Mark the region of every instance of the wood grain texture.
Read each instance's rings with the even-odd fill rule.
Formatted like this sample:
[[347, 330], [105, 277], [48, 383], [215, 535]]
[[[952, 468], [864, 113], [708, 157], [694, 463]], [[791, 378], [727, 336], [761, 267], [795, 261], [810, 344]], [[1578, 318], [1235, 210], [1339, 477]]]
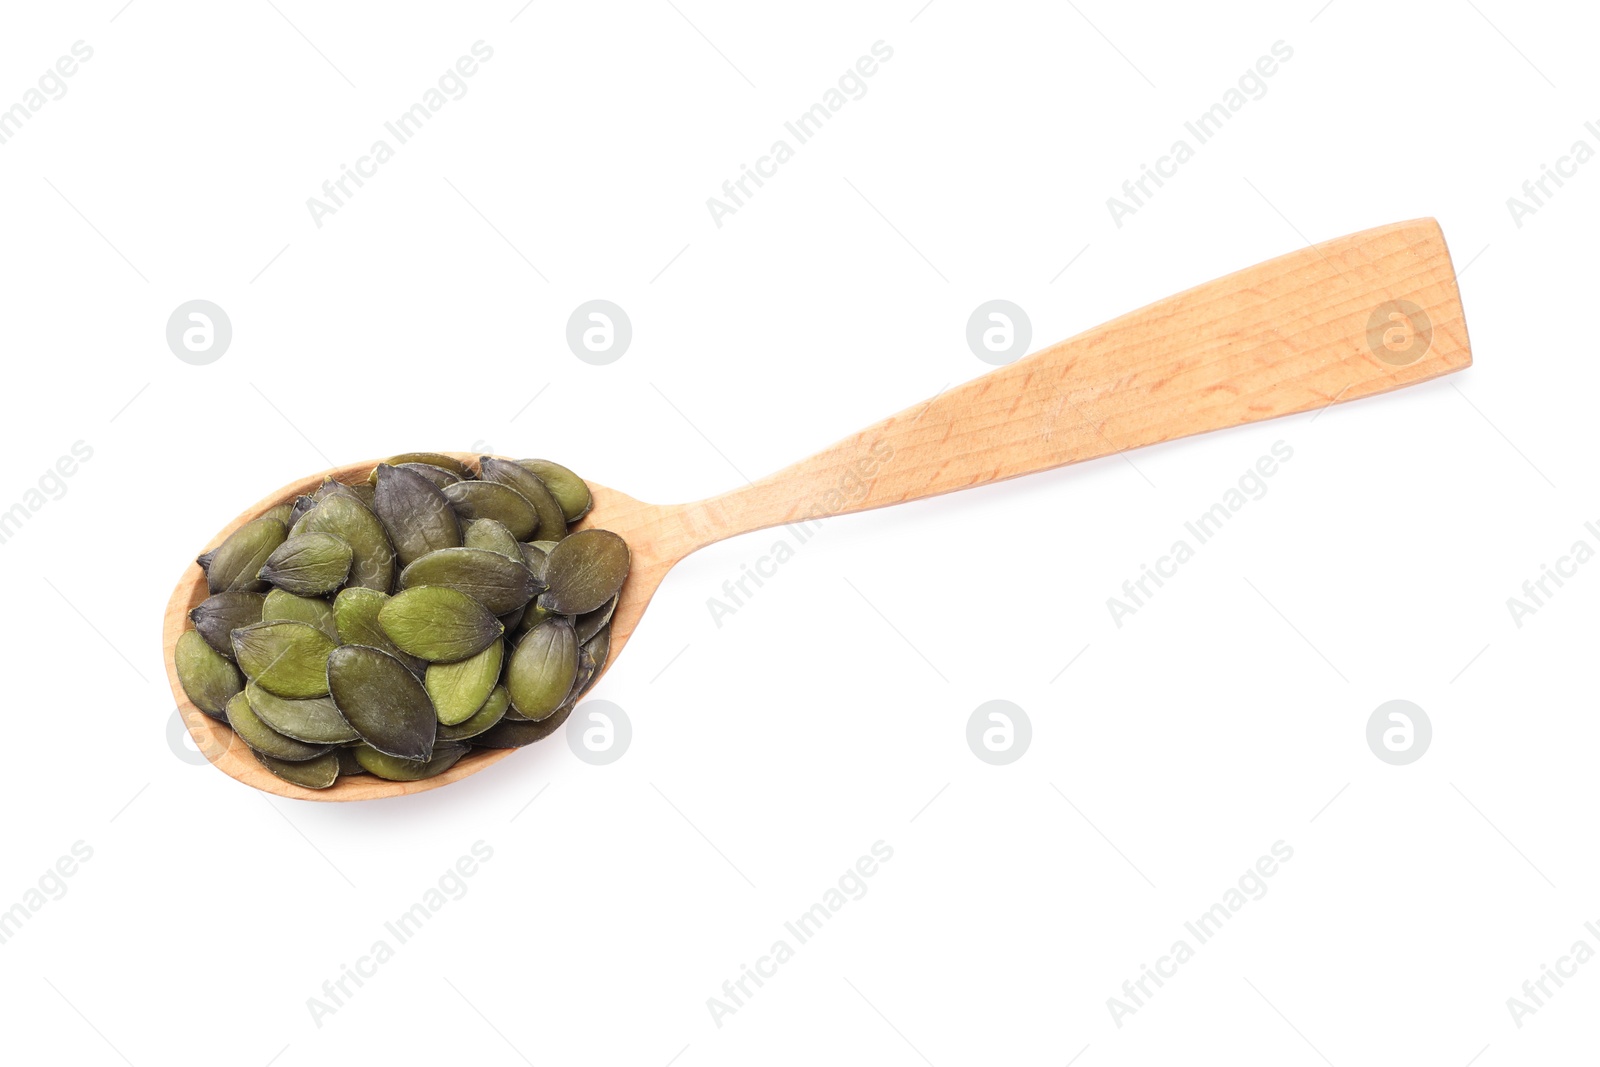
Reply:
[[[1019, 360], [895, 415], [765, 479], [708, 500], [674, 506], [650, 505], [591, 482], [596, 505], [579, 526], [611, 529], [628, 540], [633, 565], [612, 623], [610, 666], [616, 662], [666, 573], [690, 552], [724, 538], [761, 528], [918, 499], [1230, 426], [1298, 413], [1381, 393], [1470, 366], [1470, 347], [1450, 257], [1437, 223], [1426, 219], [1387, 226], [1312, 246], [1178, 294]], [[366, 775], [340, 779], [330, 790], [307, 790], [278, 779], [257, 762], [225, 725], [209, 718], [186, 699], [176, 677], [172, 653], [190, 609], [206, 597], [204, 575], [191, 563], [175, 590], [164, 620], [165, 663], [176, 700], [198, 748], [221, 770], [251, 786], [285, 797], [336, 801], [398, 796], [430, 790], [483, 770], [519, 750], [475, 750], [445, 774], [419, 782], [391, 783]], [[1403, 300], [1421, 310], [1406, 327], [1431, 324], [1431, 339], [1398, 362], [1368, 335], [1376, 310]], [[319, 485], [326, 474], [347, 482], [364, 479], [377, 460], [317, 473], [289, 484], [240, 515], [199, 551], [208, 551], [248, 520]], [[475, 468], [477, 456], [454, 454]]]

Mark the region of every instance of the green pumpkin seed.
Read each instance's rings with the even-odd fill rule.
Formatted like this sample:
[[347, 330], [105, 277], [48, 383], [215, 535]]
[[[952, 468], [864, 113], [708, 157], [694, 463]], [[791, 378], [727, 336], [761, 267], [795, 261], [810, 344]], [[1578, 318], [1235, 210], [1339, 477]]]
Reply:
[[441, 453], [424, 451], [405, 453], [390, 457], [386, 462], [397, 467], [406, 464], [423, 464], [443, 469], [463, 479], [472, 477], [472, 471], [461, 461], [451, 456]]
[[520, 562], [524, 560], [522, 546], [504, 525], [495, 519], [473, 519], [465, 525], [463, 545], [470, 548], [479, 548], [498, 552]]
[[499, 722], [509, 712], [509, 694], [503, 685], [497, 685], [482, 706], [468, 719], [456, 725], [440, 725], [436, 734], [438, 741], [465, 741], [487, 731]]
[[354, 749], [356, 761], [367, 771], [377, 777], [395, 781], [417, 781], [433, 777], [446, 771], [456, 764], [468, 751], [468, 745], [452, 742], [443, 742], [436, 746], [433, 757], [425, 761], [408, 760], [394, 757], [369, 746]]
[[259, 593], [234, 590], [220, 593], [210, 597], [190, 611], [189, 617], [195, 629], [213, 649], [232, 660], [231, 630], [261, 622], [265, 598]]
[[605, 667], [609, 654], [611, 639], [611, 628], [608, 624], [603, 627], [588, 641], [583, 644], [584, 651], [588, 652], [595, 661], [597, 674]]
[[255, 621], [298, 621], [314, 626], [337, 642], [338, 635], [332, 602], [324, 598], [299, 596], [281, 589], [273, 589], [265, 597], [260, 619]]
[[300, 622], [280, 621], [260, 623], [233, 631], [232, 638], [236, 661], [245, 674], [273, 694], [290, 699], [305, 699], [327, 695], [329, 691], [326, 675], [327, 660], [336, 643], [316, 627]]
[[[555, 542], [533, 542], [518, 544], [523, 562], [542, 583], [548, 563], [548, 556], [549, 548], [554, 548]], [[540, 547], [546, 545], [550, 547]]]
[[338, 537], [350, 546], [352, 559], [347, 585], [388, 592], [393, 583], [396, 570], [395, 552], [383, 524], [352, 490], [347, 493], [336, 494], [325, 499], [301, 518], [291, 530], [291, 535], [306, 533], [324, 533]]
[[189, 613], [194, 628], [181, 635], [173, 654], [179, 681], [197, 707], [228, 722], [271, 774], [309, 789], [335, 788], [340, 776], [371, 773], [404, 783], [444, 773], [474, 747], [517, 748], [555, 733], [606, 667], [613, 616], [631, 563], [625, 543], [604, 531], [567, 532], [594, 503], [587, 486], [569, 469], [547, 461], [482, 458], [480, 472], [443, 453], [405, 453], [375, 466], [365, 481], [350, 485], [327, 476], [315, 490], [269, 509], [199, 559], [212, 595]]
[[551, 551], [544, 577], [550, 588], [539, 597], [539, 605], [557, 613], [579, 615], [597, 610], [618, 593], [629, 572], [630, 555], [626, 542], [613, 532], [597, 529], [584, 529], [566, 538]]
[[285, 524], [292, 530], [302, 516], [316, 506], [317, 501], [313, 495], [300, 495], [293, 501], [289, 518]]
[[538, 459], [522, 459], [515, 462], [539, 478], [562, 508], [567, 523], [577, 522], [592, 508], [592, 496], [588, 485], [569, 469], [549, 461]]
[[269, 585], [257, 575], [268, 558], [287, 539], [287, 526], [276, 518], [259, 518], [243, 525], [213, 551], [201, 557], [199, 561], [206, 574], [209, 592], [214, 594], [229, 590], [265, 592]]
[[488, 549], [461, 547], [436, 550], [414, 561], [401, 572], [400, 589], [434, 586], [455, 589], [475, 599], [492, 613], [498, 615], [513, 611], [527, 604], [544, 587], [520, 561]]
[[174, 650], [174, 664], [181, 687], [192, 703], [203, 712], [215, 718], [223, 718], [228, 701], [243, 689], [244, 680], [238, 667], [215, 649], [196, 630], [188, 630], [180, 635]]
[[341, 538], [325, 533], [303, 533], [289, 537], [271, 553], [260, 570], [259, 577], [288, 592], [304, 596], [315, 596], [334, 591], [345, 582], [350, 572], [353, 555], [351, 546]]
[[575, 621], [575, 628], [580, 644], [587, 642], [601, 629], [609, 624], [620, 597], [614, 596], [598, 609], [578, 616]]
[[515, 633], [520, 626], [527, 609], [528, 605], [524, 605], [511, 612], [503, 613], [497, 616], [507, 633]]
[[264, 723], [255, 713], [245, 692], [241, 691], [231, 698], [226, 707], [227, 720], [235, 732], [254, 751], [277, 759], [296, 762], [314, 759], [331, 751], [334, 746], [309, 744], [280, 734]]
[[461, 476], [448, 469], [427, 463], [407, 462], [396, 466], [413, 471], [428, 480], [438, 488], [442, 488], [449, 484], [463, 480]]
[[406, 665], [414, 674], [421, 675], [427, 665], [426, 661], [403, 652], [389, 638], [378, 621], [379, 610], [391, 599], [388, 594], [370, 589], [347, 587], [338, 594], [333, 603], [339, 643], [370, 646], [385, 651]]
[[483, 705], [496, 686], [500, 676], [504, 652], [504, 642], [496, 640], [481, 652], [464, 660], [452, 663], [433, 663], [427, 668], [424, 685], [434, 707], [438, 723], [447, 726], [460, 724], [471, 718]]
[[428, 760], [433, 754], [436, 718], [432, 703], [421, 683], [400, 661], [373, 647], [346, 645], [335, 650], [327, 659], [328, 684], [338, 710], [368, 745], [385, 754], [407, 760]]
[[342, 762], [339, 753], [333, 752], [302, 762], [283, 761], [254, 751], [255, 757], [270, 771], [278, 777], [293, 784], [312, 789], [324, 789], [332, 786], [342, 772]]
[[378, 621], [387, 637], [404, 652], [434, 662], [454, 662], [477, 654], [503, 634], [503, 626], [489, 610], [467, 594], [445, 586], [422, 586], [401, 591], [384, 604], [378, 614]]
[[572, 620], [576, 617], [559, 615], [542, 607], [536, 601], [529, 604], [525, 610], [522, 618], [515, 629], [509, 631], [513, 638], [512, 642], [513, 646], [524, 636], [542, 622], [552, 618], [566, 618]]
[[531, 537], [539, 527], [540, 517], [532, 504], [515, 489], [498, 483], [474, 480], [454, 483], [443, 487], [441, 491], [464, 520], [488, 518], [501, 522], [519, 540]]
[[541, 623], [528, 633], [516, 647], [506, 667], [505, 682], [513, 707], [527, 719], [537, 721], [550, 715], [559, 708], [572, 686], [578, 667], [578, 643], [571, 623], [563, 618], [554, 618]]
[[553, 733], [563, 725], [573, 709], [568, 706], [559, 709], [542, 720], [534, 721], [514, 721], [505, 719], [489, 730], [473, 738], [471, 744], [485, 748], [518, 748], [541, 740]]
[[461, 546], [460, 522], [448, 499], [429, 481], [413, 471], [384, 464], [377, 466], [373, 509], [382, 522], [402, 567], [434, 549]]
[[578, 654], [578, 666], [571, 688], [554, 714], [563, 716], [575, 706], [592, 683], [597, 672], [596, 664], [592, 657], [580, 646]]
[[529, 470], [514, 462], [484, 455], [480, 460], [481, 476], [484, 481], [506, 485], [515, 490], [532, 505], [538, 517], [537, 533], [540, 539], [555, 542], [565, 538], [567, 530], [565, 512], [545, 484]]
[[[343, 495], [357, 502], [361, 502], [355, 492], [354, 487], [338, 481], [328, 475], [312, 495], [314, 500], [319, 503], [334, 495]], [[291, 536], [294, 531], [291, 527]]]
[[290, 738], [313, 744], [340, 744], [358, 739], [360, 735], [344, 718], [330, 696], [306, 699], [285, 699], [267, 691], [252, 681], [244, 687], [253, 712], [272, 729]]

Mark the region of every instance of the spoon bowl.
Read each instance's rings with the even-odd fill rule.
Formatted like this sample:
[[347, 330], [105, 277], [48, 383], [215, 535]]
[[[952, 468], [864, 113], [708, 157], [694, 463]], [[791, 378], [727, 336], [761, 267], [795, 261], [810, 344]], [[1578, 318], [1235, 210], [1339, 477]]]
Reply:
[[[186, 696], [176, 674], [174, 651], [179, 636], [190, 627], [189, 612], [210, 595], [204, 573], [197, 563], [190, 564], [177, 584], [165, 614], [163, 632], [165, 664], [178, 709], [197, 749], [222, 771], [248, 785], [284, 797], [329, 801], [361, 800], [423, 792], [465, 778], [514, 753], [517, 749], [474, 748], [451, 768], [435, 777], [409, 782], [390, 781], [371, 775], [341, 776], [330, 789], [311, 790], [280, 779], [261, 764], [227, 724], [200, 711]], [[609, 529], [623, 537], [631, 548], [631, 568], [612, 617], [609, 655], [595, 681], [616, 661], [666, 573], [688, 550], [672, 555], [672, 546], [681, 543], [664, 525], [672, 510], [645, 504], [590, 481], [593, 509], [572, 529], [593, 528]], [[327, 469], [284, 486], [240, 514], [200, 551], [210, 551], [240, 527], [279, 505], [313, 493], [327, 477], [351, 484], [364, 481], [381, 459]], [[477, 471], [478, 455], [447, 453]], [[550, 733], [564, 724], [566, 712], [545, 720]]]
[[[590, 482], [594, 507], [575, 527], [610, 529], [628, 542], [632, 565], [612, 620], [607, 671], [618, 658], [667, 572], [691, 551], [739, 533], [901, 503], [1232, 426], [1322, 409], [1412, 385], [1470, 366], [1472, 357], [1451, 258], [1437, 222], [1424, 218], [1385, 226], [1310, 246], [1169, 297], [943, 392], [759, 481], [707, 500], [674, 506], [651, 505]], [[197, 746], [220, 770], [249, 785], [285, 797], [331, 801], [370, 799], [421, 792], [467, 777], [507, 757], [512, 749], [474, 749], [445, 773], [415, 782], [394, 782], [367, 775], [341, 777], [328, 790], [307, 790], [271, 775], [226, 725], [205, 715], [187, 699], [177, 678], [173, 651], [191, 610], [208, 595], [200, 566], [190, 563], [172, 596], [164, 624], [165, 663], [178, 706]], [[289, 484], [239, 515], [203, 549], [207, 552], [244, 523], [317, 488], [326, 475], [347, 483], [365, 479], [377, 460], [327, 470]], [[545, 736], [562, 727], [563, 714], [545, 722]], [[454, 455], [475, 468], [476, 456]]]

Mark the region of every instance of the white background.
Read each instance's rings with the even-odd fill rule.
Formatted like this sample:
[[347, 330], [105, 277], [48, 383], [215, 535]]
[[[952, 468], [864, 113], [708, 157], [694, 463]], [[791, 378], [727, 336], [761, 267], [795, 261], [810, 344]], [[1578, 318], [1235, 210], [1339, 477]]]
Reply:
[[[78, 840], [94, 854], [0, 951], [0, 1046], [18, 1062], [283, 1064], [468, 1058], [475, 1063], [1153, 1063], [1201, 1060], [1282, 1064], [1573, 1062], [1591, 1052], [1600, 963], [1588, 964], [1519, 1028], [1505, 1003], [1600, 920], [1594, 837], [1594, 625], [1600, 565], [1587, 566], [1518, 629], [1505, 602], [1600, 520], [1593, 470], [1596, 161], [1518, 228], [1505, 202], [1598, 121], [1594, 13], [1574, 4], [1349, 0], [1213, 4], [719, 3], [348, 5], [111, 1], [7, 7], [0, 19], [0, 106], [12, 105], [78, 39], [95, 55], [0, 151], [5, 389], [3, 510], [79, 439], [94, 455], [0, 552], [7, 734], [0, 910], [18, 902]], [[1456, 259], [1477, 363], [1465, 373], [1386, 396], [885, 511], [835, 519], [720, 629], [705, 602], [771, 546], [770, 532], [708, 548], [675, 570], [597, 695], [627, 709], [634, 742], [614, 765], [584, 765], [558, 736], [460, 784], [397, 802], [325, 806], [267, 798], [177, 754], [160, 650], [161, 609], [193, 553], [238, 510], [292, 477], [409, 448], [547, 455], [642, 499], [672, 503], [729, 490], [986, 369], [965, 346], [967, 315], [997, 296], [1027, 309], [1038, 347], [1191, 285], [1325, 238], [1424, 214], [1440, 219]], [[1231, 524], [1120, 630], [1105, 602], [1280, 439], [1295, 455]], [[1281, 39], [1295, 52], [1255, 99], [1138, 214], [1115, 227], [1105, 203]], [[305, 203], [481, 38], [495, 54], [426, 128], [319, 230]], [[1280, 839], [1295, 850], [1267, 887], [1120, 1029], [1107, 1002]], [[894, 58], [721, 229], [704, 204], [881, 39]], [[894, 858], [738, 1012], [714, 1024], [707, 1002], [880, 839]], [[480, 839], [494, 851], [466, 888], [320, 1027], [306, 1005]], [[597, 296], [628, 310], [635, 341], [618, 363], [589, 367], [566, 350], [567, 315]], [[163, 339], [168, 314], [195, 297], [227, 309], [235, 339], [214, 365], [180, 363]], [[1418, 763], [1389, 767], [1367, 749], [1368, 715], [1396, 697], [1426, 709], [1435, 739]], [[964, 740], [974, 707], [1011, 699], [1032, 719], [1032, 747], [1009, 767], [980, 763]]]

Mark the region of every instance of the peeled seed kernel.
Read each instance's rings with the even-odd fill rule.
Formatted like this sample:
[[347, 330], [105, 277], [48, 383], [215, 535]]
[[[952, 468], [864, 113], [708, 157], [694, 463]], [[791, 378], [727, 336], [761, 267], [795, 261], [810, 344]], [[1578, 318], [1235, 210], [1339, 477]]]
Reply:
[[404, 652], [430, 661], [453, 662], [476, 654], [502, 635], [504, 627], [488, 609], [465, 593], [443, 586], [421, 586], [401, 591], [384, 604], [378, 614], [378, 621], [388, 638]]
[[301, 533], [289, 537], [270, 554], [259, 571], [259, 577], [280, 589], [300, 596], [316, 596], [334, 591], [344, 583], [349, 574], [352, 561], [352, 548], [343, 539], [327, 533]]
[[396, 659], [374, 648], [362, 646], [342, 646], [329, 655], [327, 671], [329, 687], [338, 710], [368, 745], [385, 754], [407, 760], [427, 760], [433, 755], [436, 720], [433, 706], [420, 681]]
[[181, 686], [191, 702], [202, 711], [215, 718], [224, 718], [227, 702], [244, 687], [244, 678], [235, 664], [211, 647], [197, 631], [189, 630], [180, 635], [174, 651], [175, 668]]

